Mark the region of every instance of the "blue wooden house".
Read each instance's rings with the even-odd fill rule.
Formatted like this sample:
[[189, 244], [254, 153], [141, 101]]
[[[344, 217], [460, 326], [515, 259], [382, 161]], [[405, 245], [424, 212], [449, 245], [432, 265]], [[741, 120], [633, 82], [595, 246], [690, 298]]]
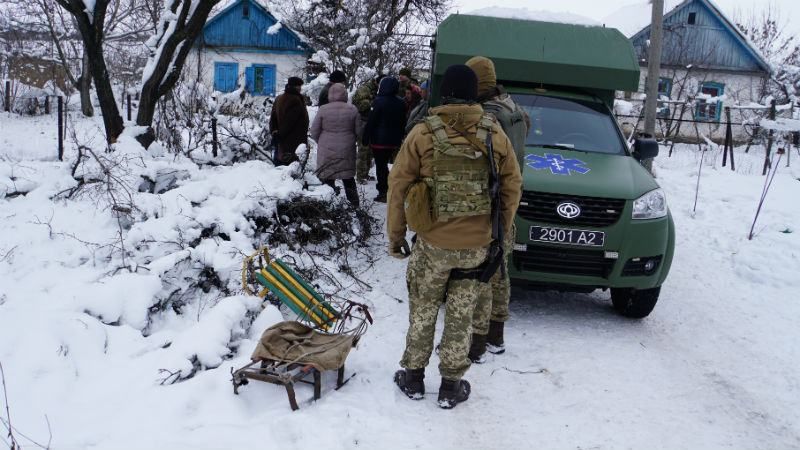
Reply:
[[[692, 111], [680, 111], [680, 119], [694, 119], [709, 123], [700, 131], [706, 135], [712, 134], [722, 119], [724, 105], [749, 104], [760, 100], [771, 72], [770, 65], [718, 6], [710, 0], [667, 0], [665, 5], [663, 46], [661, 62], [661, 76], [659, 80], [659, 97], [677, 100], [695, 98], [699, 100]], [[606, 25], [618, 28], [629, 37], [636, 51], [642, 70], [639, 93], [643, 93], [645, 89], [650, 32], [651, 2], [644, 1], [639, 4], [623, 8], [605, 19]], [[658, 112], [663, 117], [679, 118], [675, 109], [665, 104]], [[685, 126], [682, 131], [694, 135], [694, 126]], [[742, 117], [733, 117], [734, 123]]]
[[281, 22], [257, 0], [234, 0], [207, 22], [192, 54], [192, 59], [187, 62], [187, 70], [196, 70], [197, 77], [215, 91], [229, 92], [242, 88], [254, 96], [278, 95], [289, 76], [302, 76], [307, 62], [313, 50], [300, 35]]

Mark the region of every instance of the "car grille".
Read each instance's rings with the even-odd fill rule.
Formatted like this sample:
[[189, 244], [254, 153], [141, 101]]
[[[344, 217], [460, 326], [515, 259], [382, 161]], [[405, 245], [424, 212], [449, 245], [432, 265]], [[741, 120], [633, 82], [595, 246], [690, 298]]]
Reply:
[[528, 244], [526, 251], [513, 251], [512, 262], [518, 270], [529, 271], [608, 278], [613, 269], [615, 260], [606, 258], [603, 250], [578, 249], [565, 247], [547, 247]]
[[[606, 227], [614, 224], [619, 220], [625, 205], [625, 199], [615, 199], [569, 195], [530, 191], [524, 191], [518, 211], [518, 215], [525, 219], [533, 221], [560, 224], [597, 227]], [[564, 201], [572, 202], [580, 206], [581, 212], [578, 217], [571, 219], [561, 217], [556, 211], [557, 206]]]

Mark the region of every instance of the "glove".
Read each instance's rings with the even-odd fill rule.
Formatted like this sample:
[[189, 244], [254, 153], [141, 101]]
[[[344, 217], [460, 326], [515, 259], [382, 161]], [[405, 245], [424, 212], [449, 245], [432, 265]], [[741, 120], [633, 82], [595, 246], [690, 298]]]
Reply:
[[404, 238], [394, 242], [390, 242], [389, 247], [389, 255], [395, 258], [402, 259], [407, 258], [410, 254], [410, 249], [407, 242]]

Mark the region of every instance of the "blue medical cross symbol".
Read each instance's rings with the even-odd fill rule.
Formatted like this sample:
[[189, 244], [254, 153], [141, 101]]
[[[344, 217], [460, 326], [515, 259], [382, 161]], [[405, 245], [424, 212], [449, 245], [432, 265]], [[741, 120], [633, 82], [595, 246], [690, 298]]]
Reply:
[[544, 156], [530, 154], [525, 157], [526, 165], [535, 170], [549, 169], [554, 175], [572, 175], [572, 172], [583, 174], [589, 173], [590, 169], [586, 167], [584, 162], [580, 160], [571, 158], [564, 159], [562, 155], [546, 153]]

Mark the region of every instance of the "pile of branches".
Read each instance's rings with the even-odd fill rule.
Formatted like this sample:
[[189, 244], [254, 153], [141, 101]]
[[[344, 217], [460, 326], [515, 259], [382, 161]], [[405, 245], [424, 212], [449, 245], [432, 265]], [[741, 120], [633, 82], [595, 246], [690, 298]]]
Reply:
[[251, 217], [257, 228], [257, 239], [261, 239], [273, 247], [284, 245], [300, 256], [306, 255], [311, 264], [301, 264], [297, 261], [293, 261], [294, 268], [305, 278], [311, 280], [323, 280], [340, 290], [345, 287], [342, 283], [341, 277], [333, 273], [317, 261], [333, 261], [337, 270], [351, 278], [358, 285], [358, 290], [372, 288], [368, 284], [359, 279], [353, 268], [353, 261], [358, 260], [366, 266], [371, 266], [377, 258], [370, 247], [370, 240], [380, 234], [382, 223], [368, 213], [369, 207], [355, 208], [343, 201], [332, 202], [306, 197], [297, 197], [278, 202], [275, 214], [270, 217]]

